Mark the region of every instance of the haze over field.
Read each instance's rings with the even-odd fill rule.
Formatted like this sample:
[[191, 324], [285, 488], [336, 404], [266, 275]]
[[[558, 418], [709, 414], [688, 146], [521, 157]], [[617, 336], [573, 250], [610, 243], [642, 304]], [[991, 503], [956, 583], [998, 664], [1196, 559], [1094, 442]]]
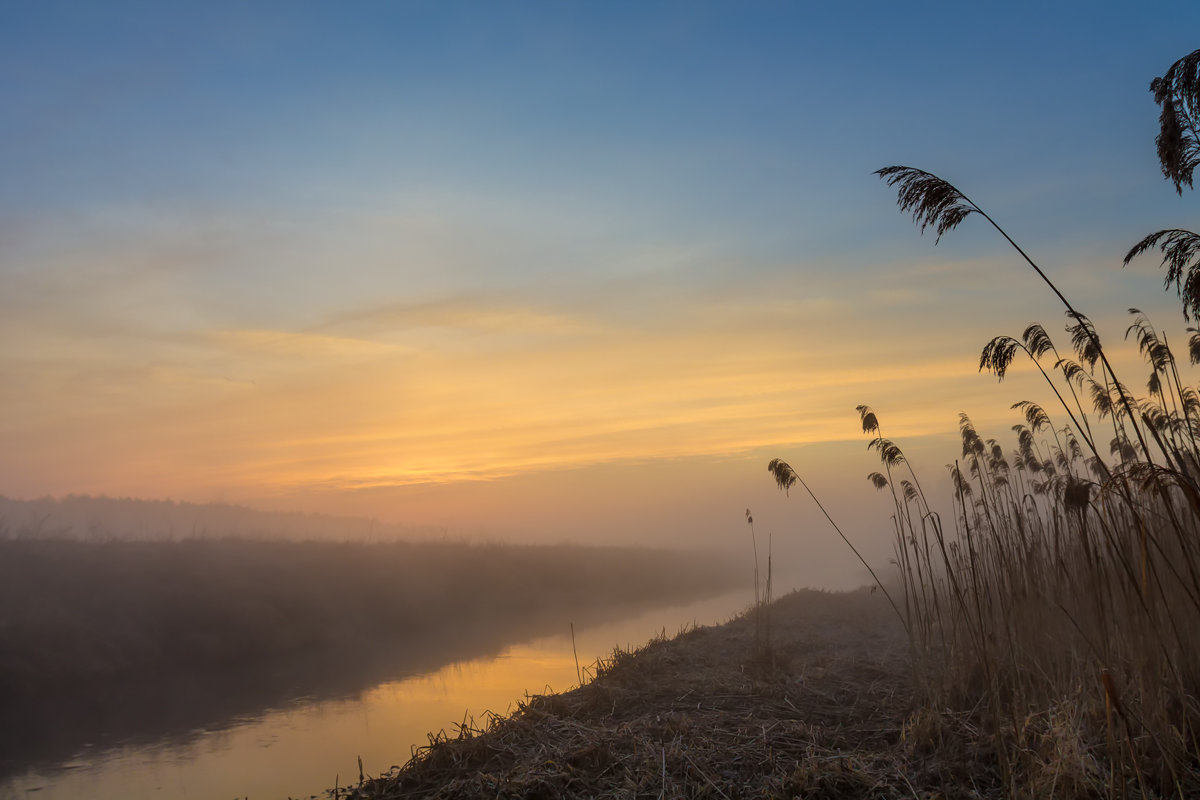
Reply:
[[561, 4], [362, 3], [282, 4], [3, 3], [0, 8], [0, 374], [0, 495], [25, 499], [72, 493], [244, 504], [263, 509], [348, 514], [486, 539], [745, 546], [744, 508], [775, 536], [781, 563], [814, 564], [808, 582], [857, 583], [862, 573], [805, 499], [779, 495], [764, 467], [771, 457], [787, 457], [874, 560], [890, 555], [889, 505], [863, 478], [878, 465], [859, 434], [855, 405], [866, 402], [934, 486], [957, 451], [957, 413], [967, 411], [983, 434], [1005, 439], [1019, 418], [1010, 403], [1048, 398], [1020, 364], [1002, 386], [976, 371], [981, 346], [997, 334], [1016, 335], [1035, 319], [1066, 343], [1061, 307], [994, 232], [974, 219], [936, 246], [895, 209], [895, 194], [870, 173], [891, 163], [919, 166], [949, 179], [1003, 223], [1115, 345], [1134, 301], [1177, 343], [1185, 337], [1179, 307], [1151, 257], [1121, 269], [1121, 256], [1150, 230], [1194, 226], [1196, 203], [1161, 178], [1153, 144], [1159, 115], [1147, 84], [1196, 44], [1200, 10], [1194, 3], [1094, 4]]

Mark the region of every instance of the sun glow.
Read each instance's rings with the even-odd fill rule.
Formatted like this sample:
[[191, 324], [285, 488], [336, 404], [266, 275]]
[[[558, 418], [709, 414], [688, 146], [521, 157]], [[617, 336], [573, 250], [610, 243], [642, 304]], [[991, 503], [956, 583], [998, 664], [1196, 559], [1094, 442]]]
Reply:
[[[355, 489], [502, 477], [530, 471], [603, 463], [735, 453], [780, 442], [812, 442], [853, 438], [846, 411], [885, 384], [898, 397], [917, 396], [917, 387], [939, 384], [948, 395], [984, 388], [959, 357], [913, 358], [886, 344], [835, 340], [804, 348], [823, 319], [810, 304], [716, 305], [702, 294], [648, 317], [623, 317], [624, 308], [594, 305], [583, 310], [469, 306], [461, 301], [412, 314], [388, 311], [340, 315], [321, 332], [227, 328], [185, 337], [199, 357], [172, 358], [171, 344], [146, 336], [132, 345], [149, 363], [124, 352], [98, 350], [73, 363], [131, 369], [121, 395], [28, 397], [47, 422], [8, 434], [53, 441], [26, 463], [23, 477], [32, 491], [65, 461], [85, 466], [96, 452], [121, 453], [81, 488], [91, 492], [179, 494], [195, 487], [265, 493], [337, 488]], [[946, 409], [912, 404], [893, 414], [896, 433], [920, 434], [946, 426]], [[51, 351], [27, 368], [40, 377], [70, 363], [68, 355]]]

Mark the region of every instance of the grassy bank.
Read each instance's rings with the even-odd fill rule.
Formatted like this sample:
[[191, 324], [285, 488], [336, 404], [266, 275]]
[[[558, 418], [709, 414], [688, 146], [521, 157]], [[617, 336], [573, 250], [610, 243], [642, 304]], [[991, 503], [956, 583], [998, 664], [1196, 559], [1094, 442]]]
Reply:
[[767, 658], [757, 646], [752, 614], [722, 626], [693, 629], [671, 640], [656, 640], [633, 652], [618, 651], [599, 666], [595, 680], [569, 693], [531, 697], [511, 716], [475, 720], [442, 734], [401, 769], [328, 794], [332, 797], [380, 800], [403, 798], [612, 798], [883, 797], [923, 795], [969, 796], [971, 781], [986, 789], [999, 781], [993, 769], [963, 761], [960, 746], [956, 761], [930, 756], [903, 727], [914, 703], [908, 688], [905, 639], [882, 596], [865, 591], [843, 594], [803, 591], [787, 595], [773, 605], [774, 652]]
[[[448, 800], [452, 798], [845, 798], [917, 798], [931, 800], [1025, 797], [1100, 798], [1117, 788], [1104, 766], [1106, 744], [1075, 739], [1074, 718], [1063, 709], [1056, 736], [1044, 736], [1015, 788], [1011, 744], [981, 722], [982, 694], [973, 708], [931, 707], [926, 688], [914, 680], [914, 649], [884, 595], [866, 590], [841, 594], [805, 590], [788, 594], [772, 605], [773, 641], [771, 652], [763, 651], [752, 612], [722, 626], [690, 630], [630, 652], [619, 651], [596, 667], [595, 680], [568, 693], [529, 697], [511, 716], [470, 720], [436, 736], [403, 767], [327, 792], [341, 800]], [[1174, 792], [1164, 795], [1127, 786], [1125, 796], [1196, 797], [1197, 773], [1182, 774]], [[1038, 735], [1045, 717], [1031, 707], [1024, 721], [1030, 739]]]

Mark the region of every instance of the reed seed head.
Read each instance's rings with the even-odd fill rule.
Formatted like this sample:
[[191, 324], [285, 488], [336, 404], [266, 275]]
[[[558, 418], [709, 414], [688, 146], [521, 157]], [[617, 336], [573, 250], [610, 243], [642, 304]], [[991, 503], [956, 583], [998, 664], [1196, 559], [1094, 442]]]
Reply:
[[1017, 351], [1023, 344], [1009, 336], [997, 336], [987, 343], [980, 354], [979, 371], [988, 370], [997, 376], [998, 380], [1003, 381], [1007, 371]]
[[864, 434], [879, 433], [879, 426], [877, 418], [872, 409], [866, 405], [860, 405], [855, 408], [859, 413], [863, 432]]
[[906, 166], [891, 166], [874, 171], [878, 176], [898, 191], [897, 203], [902, 211], [910, 213], [923, 234], [927, 227], [934, 227], [937, 234], [936, 244], [945, 233], [957, 227], [965, 218], [979, 211], [957, 188], [939, 177], [923, 170]]
[[1157, 249], [1161, 254], [1161, 266], [1165, 267], [1164, 289], [1169, 289], [1173, 284], [1183, 305], [1184, 318], [1200, 317], [1200, 234], [1184, 229], [1165, 229], [1146, 236], [1124, 256], [1123, 264], [1127, 266], [1133, 259], [1150, 250]]
[[794, 469], [786, 462], [781, 459], [776, 458], [771, 460], [768, 466], [768, 470], [773, 475], [778, 487], [786, 493], [784, 494], [790, 494], [790, 490], [798, 480], [798, 476]]
[[1038, 323], [1031, 323], [1021, 335], [1026, 348], [1035, 359], [1039, 358], [1048, 352], [1054, 351], [1054, 347], [1045, 329]]
[[1155, 140], [1162, 174], [1174, 183], [1177, 193], [1181, 195], [1183, 185], [1193, 188], [1193, 172], [1200, 163], [1200, 140], [1198, 140], [1197, 121], [1200, 116], [1200, 48], [1175, 62], [1162, 77], [1155, 78], [1149, 86], [1160, 109], [1160, 131]]

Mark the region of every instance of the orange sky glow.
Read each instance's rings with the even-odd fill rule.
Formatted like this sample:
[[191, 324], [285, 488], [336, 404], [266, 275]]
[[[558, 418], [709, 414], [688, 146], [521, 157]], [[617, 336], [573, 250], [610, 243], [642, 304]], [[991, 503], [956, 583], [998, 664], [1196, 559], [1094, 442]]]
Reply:
[[[1117, 345], [1138, 305], [1181, 347], [1185, 336], [1178, 306], [1151, 258], [1122, 270], [1121, 255], [1151, 229], [1191, 225], [1195, 204], [1161, 180], [1153, 148], [1157, 111], [1145, 86], [1194, 44], [1188, 24], [1170, 34], [1114, 9], [1037, 11], [1037, 26], [1015, 14], [982, 22], [884, 4], [866, 16], [840, 9], [655, 7], [632, 24], [623, 11], [516, 13], [480, 26], [427, 9], [384, 4], [344, 14], [324, 10], [231, 22], [208, 8], [147, 10], [143, 17], [12, 21], [0, 69], [21, 78], [0, 91], [0, 166], [8, 177], [0, 202], [0, 495], [19, 499], [72, 493], [171, 499], [369, 516], [470, 538], [741, 546], [746, 506], [778, 530], [799, 525], [813, 536], [791, 554], [795, 563], [838, 558], [811, 506], [779, 494], [764, 470], [769, 457], [793, 459], [881, 561], [890, 554], [888, 508], [863, 479], [876, 465], [859, 431], [855, 405], [866, 403], [935, 483], [955, 457], [959, 411], [1008, 447], [1015, 400], [1055, 401], [1033, 368], [1019, 362], [1003, 385], [975, 370], [983, 343], [1040, 320], [1065, 351], [1062, 309], [1003, 240], [976, 217], [935, 245], [895, 209], [895, 195], [871, 171], [904, 162], [942, 174], [991, 211]], [[943, 49], [914, 53], [905, 38], [933, 36]], [[1126, 344], [1117, 362], [1140, 377], [1136, 348]], [[838, 561], [842, 581], [857, 580], [856, 566]], [[950, 62], [961, 71], [928, 80]]]

